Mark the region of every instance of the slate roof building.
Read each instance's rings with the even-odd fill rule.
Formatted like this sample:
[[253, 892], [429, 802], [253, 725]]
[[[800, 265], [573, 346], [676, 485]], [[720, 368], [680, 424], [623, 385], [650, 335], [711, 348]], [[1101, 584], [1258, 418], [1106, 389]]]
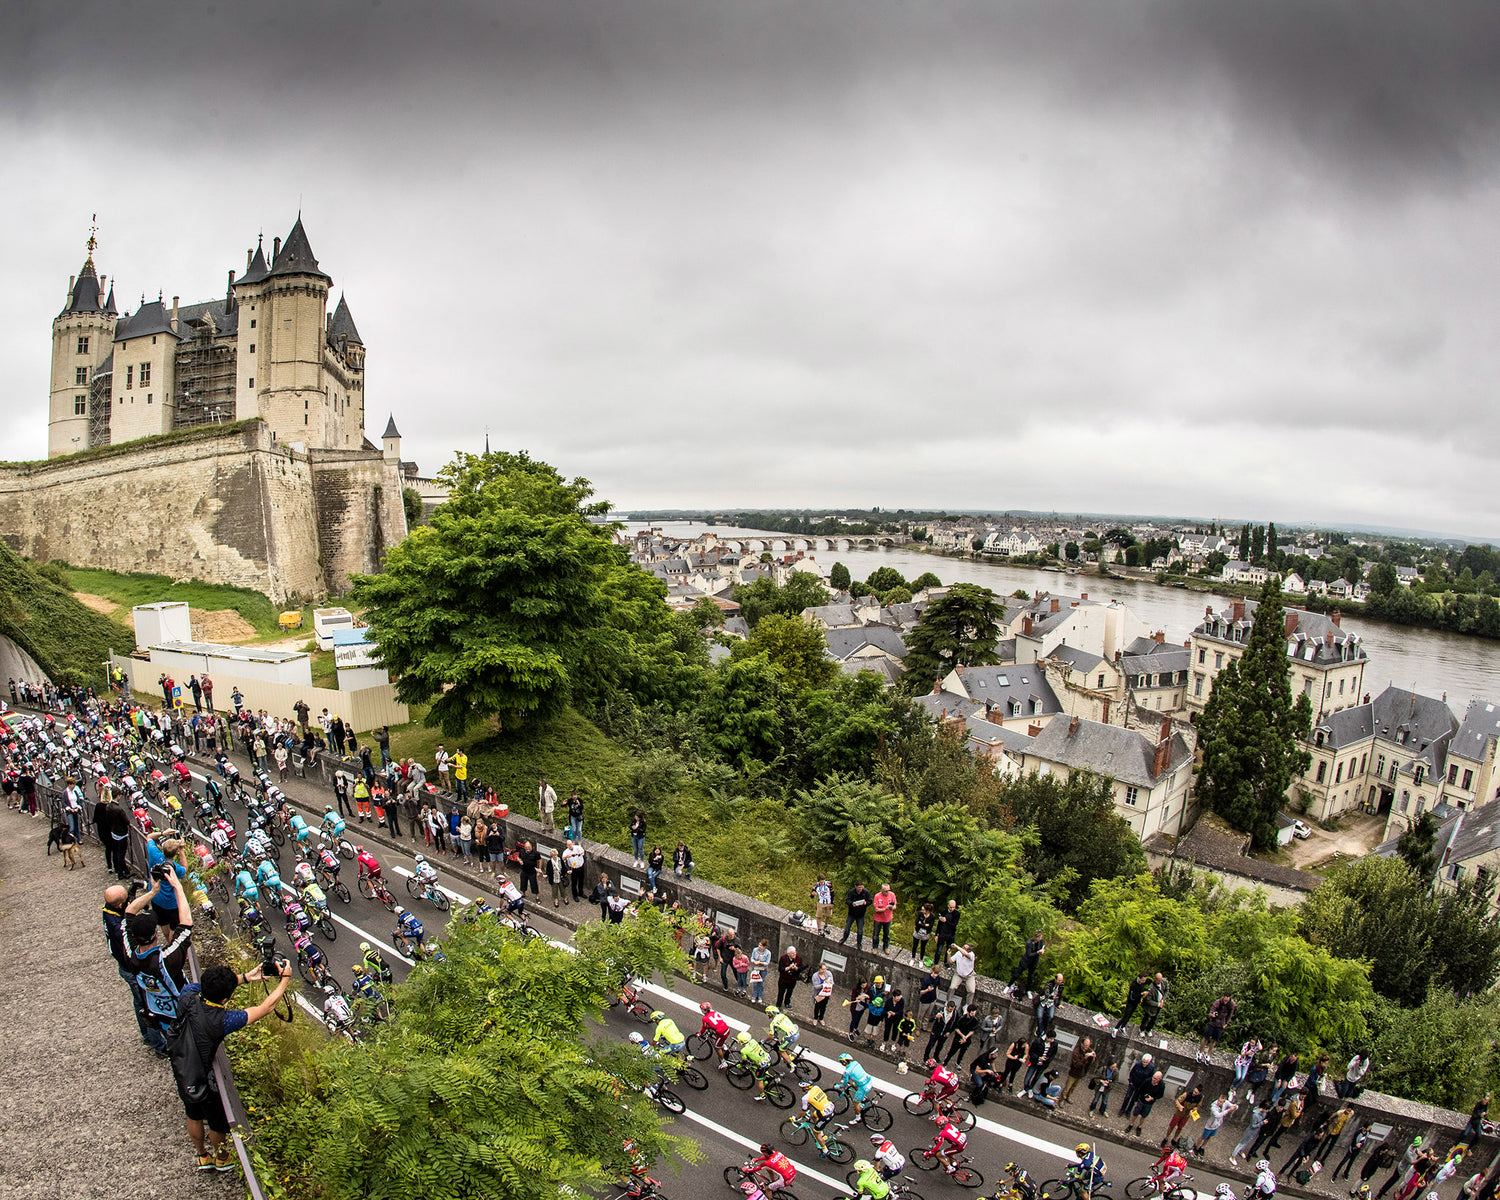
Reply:
[[229, 269], [223, 297], [183, 306], [177, 297], [142, 298], [134, 313], [118, 314], [113, 284], [107, 290], [94, 262], [97, 239], [91, 235], [85, 264], [69, 284], [67, 302], [53, 323], [48, 452], [53, 457], [192, 427], [261, 417], [282, 443], [307, 449], [370, 450], [365, 423], [365, 349], [346, 299], [341, 296], [331, 316], [327, 311], [333, 279], [321, 268], [299, 214], [285, 240], [276, 237], [269, 260], [262, 245], [247, 253], [244, 274]]

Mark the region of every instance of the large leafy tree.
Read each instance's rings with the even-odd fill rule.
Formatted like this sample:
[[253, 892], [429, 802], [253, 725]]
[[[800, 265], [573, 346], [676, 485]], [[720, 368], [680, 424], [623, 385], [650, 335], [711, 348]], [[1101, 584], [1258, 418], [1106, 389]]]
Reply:
[[232, 1039], [239, 1073], [256, 1082], [257, 1145], [287, 1193], [346, 1200], [411, 1196], [546, 1200], [600, 1189], [624, 1174], [626, 1138], [652, 1161], [678, 1154], [698, 1157], [691, 1143], [666, 1133], [653, 1102], [640, 1095], [653, 1067], [627, 1044], [591, 1036], [604, 1010], [609, 989], [627, 972], [644, 976], [687, 966], [664, 918], [649, 908], [620, 926], [600, 924], [578, 935], [578, 954], [521, 940], [491, 921], [456, 922], [444, 944], [446, 961], [419, 967], [397, 991], [395, 1023], [370, 1042], [356, 1046], [330, 1039], [287, 1070], [268, 1071], [253, 1058], [268, 1053], [278, 1033], [259, 1025], [260, 1038]]
[[851, 583], [851, 575], [848, 567], [840, 562], [835, 562], [830, 570], [829, 577], [830, 586], [837, 591], [847, 591]]
[[1199, 723], [1199, 745], [1204, 759], [1197, 786], [1197, 797], [1238, 829], [1251, 834], [1258, 847], [1274, 844], [1277, 817], [1293, 779], [1305, 770], [1311, 757], [1299, 744], [1311, 727], [1311, 705], [1306, 695], [1292, 696], [1285, 646], [1285, 616], [1278, 582], [1273, 578], [1264, 586], [1244, 655], [1219, 673]]
[[813, 573], [799, 571], [791, 573], [785, 585], [778, 585], [772, 579], [763, 577], [748, 585], [741, 585], [734, 588], [733, 597], [741, 606], [741, 614], [752, 628], [767, 614], [799, 615], [805, 608], [825, 606], [831, 597], [829, 591]]
[[1035, 828], [1035, 844], [1027, 853], [1027, 865], [1037, 878], [1051, 880], [1069, 871], [1061, 899], [1070, 912], [1087, 897], [1094, 880], [1134, 876], [1146, 870], [1146, 859], [1136, 835], [1114, 807], [1111, 778], [1084, 771], [1072, 773], [1061, 783], [1056, 775], [1031, 773], [1008, 784], [1002, 796], [1016, 828]]
[[744, 659], [764, 654], [780, 672], [787, 687], [796, 692], [827, 684], [840, 669], [826, 653], [826, 642], [820, 629], [796, 615], [776, 613], [766, 615], [756, 624], [749, 638], [740, 640], [732, 649], [734, 659]]
[[908, 653], [904, 663], [902, 686], [909, 692], [925, 690], [958, 665], [988, 665], [998, 661], [995, 649], [999, 623], [1004, 618], [1005, 608], [990, 589], [975, 584], [961, 583], [953, 586], [944, 596], [928, 605], [918, 623], [907, 636]]

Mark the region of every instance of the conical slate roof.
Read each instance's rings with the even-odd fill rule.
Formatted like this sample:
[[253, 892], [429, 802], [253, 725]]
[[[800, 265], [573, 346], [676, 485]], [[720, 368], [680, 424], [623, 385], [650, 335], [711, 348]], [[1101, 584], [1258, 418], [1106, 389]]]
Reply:
[[258, 244], [253, 258], [244, 275], [237, 280], [236, 284], [250, 284], [262, 282], [269, 274], [268, 266], [261, 246]]
[[311, 275], [329, 279], [319, 268], [317, 260], [312, 251], [299, 214], [296, 222], [270, 268], [269, 276]]
[[391, 414], [388, 420], [387, 426], [381, 438], [400, 438], [400, 434], [395, 425], [393, 414]]
[[339, 302], [331, 319], [329, 329], [330, 338], [335, 341], [343, 338], [352, 344], [363, 345], [351, 315], [345, 298], [341, 295]]
[[101, 312], [99, 288], [99, 281], [91, 255], [85, 262], [74, 284], [68, 305], [63, 313], [90, 313]]
[[116, 305], [113, 286], [111, 286], [106, 302], [102, 311], [108, 315], [117, 315], [118, 311]]

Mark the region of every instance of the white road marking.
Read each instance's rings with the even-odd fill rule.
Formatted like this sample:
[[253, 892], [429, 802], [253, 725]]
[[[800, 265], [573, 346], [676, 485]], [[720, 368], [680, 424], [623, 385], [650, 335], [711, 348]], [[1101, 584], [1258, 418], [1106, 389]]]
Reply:
[[[679, 1115], [706, 1127], [725, 1139], [757, 1153], [761, 1144], [751, 1140], [688, 1108]], [[797, 1163], [797, 1174], [793, 1186], [801, 1183], [805, 1178], [814, 1180], [837, 1191], [841, 1194], [848, 1194], [849, 1188], [842, 1179], [835, 1179], [809, 1167]]]

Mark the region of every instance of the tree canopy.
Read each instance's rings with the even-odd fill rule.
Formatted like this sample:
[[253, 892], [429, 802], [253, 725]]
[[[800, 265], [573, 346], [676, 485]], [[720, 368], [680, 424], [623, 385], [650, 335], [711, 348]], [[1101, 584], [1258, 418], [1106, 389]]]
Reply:
[[769, 578], [763, 577], [748, 585], [738, 585], [733, 592], [733, 599], [741, 605], [741, 614], [753, 629], [763, 616], [776, 613], [796, 616], [806, 608], [825, 606], [831, 597], [817, 576], [809, 572], [792, 572], [785, 585], [779, 585]]
[[908, 692], [925, 690], [957, 666], [989, 665], [997, 662], [996, 647], [999, 622], [1004, 618], [1005, 608], [990, 589], [975, 584], [961, 583], [953, 586], [944, 596], [928, 605], [918, 623], [908, 635], [902, 685]]

